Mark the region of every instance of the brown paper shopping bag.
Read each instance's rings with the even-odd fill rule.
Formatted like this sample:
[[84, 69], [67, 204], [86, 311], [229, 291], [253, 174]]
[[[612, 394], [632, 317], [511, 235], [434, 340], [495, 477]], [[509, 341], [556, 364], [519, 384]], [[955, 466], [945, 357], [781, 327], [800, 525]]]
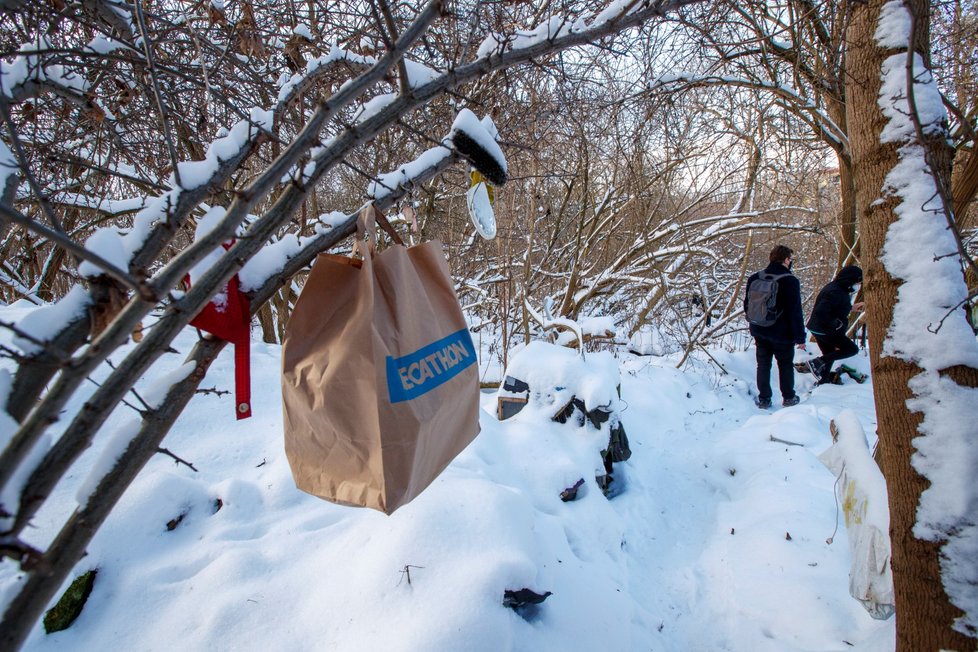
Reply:
[[[479, 432], [479, 393], [476, 357], [439, 242], [430, 242], [412, 247], [393, 246], [377, 254], [368, 246], [362, 260], [328, 254], [319, 255], [302, 291], [286, 329], [283, 350], [282, 384], [286, 451], [297, 487], [332, 502], [376, 508], [389, 514], [418, 495]], [[372, 207], [367, 207], [358, 222], [358, 241], [364, 228], [373, 238]]]

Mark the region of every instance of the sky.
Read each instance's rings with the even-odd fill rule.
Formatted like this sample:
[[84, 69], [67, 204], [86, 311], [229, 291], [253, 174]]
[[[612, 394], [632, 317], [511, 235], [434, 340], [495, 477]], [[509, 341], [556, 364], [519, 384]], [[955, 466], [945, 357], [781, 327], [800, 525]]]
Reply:
[[[166, 649], [419, 650], [889, 650], [894, 645], [894, 620], [875, 620], [849, 593], [851, 559], [844, 518], [835, 496], [837, 478], [818, 458], [832, 446], [829, 422], [855, 420], [873, 442], [876, 433], [871, 383], [814, 387], [810, 376], [797, 374], [801, 405], [762, 411], [752, 404], [753, 351], [710, 350], [717, 363], [696, 359], [678, 371], [675, 356], [639, 356], [622, 349], [590, 354], [581, 361], [573, 351], [539, 343], [510, 359], [510, 371], [530, 380], [532, 397], [526, 409], [504, 422], [496, 419], [497, 392], [482, 391], [481, 433], [419, 497], [389, 516], [369, 509], [334, 505], [296, 490], [284, 452], [279, 384], [280, 347], [252, 342], [253, 418], [236, 422], [231, 395], [203, 394], [194, 399], [163, 444], [197, 471], [160, 454], [142, 471], [91, 544], [72, 576], [98, 568], [94, 589], [79, 619], [66, 631], [48, 635], [38, 626], [25, 644], [25, 650]], [[570, 391], [606, 403], [619, 379], [622, 397], [610, 403], [628, 435], [633, 456], [615, 465], [612, 498], [605, 498], [594, 479], [608, 430], [550, 418]], [[113, 432], [131, 418], [122, 407], [37, 517], [27, 541], [42, 544], [70, 509]], [[233, 358], [230, 346], [211, 368], [201, 387], [233, 388]], [[506, 589], [552, 593], [541, 604], [516, 610], [502, 605]], [[6, 601], [18, 581], [15, 565], [0, 563], [0, 596]], [[180, 366], [182, 355], [165, 355], [141, 386]], [[0, 308], [3, 320], [18, 320], [33, 309], [22, 303]], [[577, 500], [562, 503], [559, 493], [584, 478]], [[491, 355], [483, 351], [484, 375], [500, 374]], [[195, 336], [190, 330], [175, 342], [184, 354]], [[862, 351], [850, 364], [868, 372], [868, 359]]]

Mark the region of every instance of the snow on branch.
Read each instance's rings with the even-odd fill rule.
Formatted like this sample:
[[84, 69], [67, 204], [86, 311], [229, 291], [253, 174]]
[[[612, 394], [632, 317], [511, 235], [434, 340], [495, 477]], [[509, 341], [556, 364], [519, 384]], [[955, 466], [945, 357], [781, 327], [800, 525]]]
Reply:
[[283, 109], [291, 105], [294, 101], [316, 85], [320, 80], [335, 69], [339, 64], [350, 66], [362, 72], [377, 64], [376, 59], [355, 54], [334, 45], [330, 45], [330, 51], [326, 54], [308, 61], [304, 70], [284, 80], [279, 90], [275, 112], [279, 114]]
[[564, 330], [571, 331], [575, 336], [579, 346], [579, 353], [582, 358], [585, 356], [583, 331], [577, 321], [567, 318], [552, 316], [551, 301], [549, 298], [545, 300], [543, 314], [534, 309], [530, 303], [528, 298], [524, 298], [524, 306], [528, 316], [538, 324], [545, 330]]
[[652, 3], [635, 0], [616, 0], [611, 3], [589, 22], [589, 16], [585, 14], [577, 18], [557, 15], [553, 16], [531, 29], [525, 30], [517, 30], [511, 35], [492, 33], [484, 39], [477, 50], [476, 58], [484, 58], [510, 51], [532, 48], [541, 44], [553, 43], [562, 37], [585, 33], [611, 25], [641, 10], [647, 9]]
[[14, 342], [25, 354], [30, 355], [40, 352], [44, 344], [52, 340], [60, 331], [63, 324], [71, 321], [80, 315], [84, 314], [91, 304], [91, 299], [87, 291], [80, 285], [75, 285], [65, 296], [55, 303], [41, 307], [31, 312], [16, 325], [23, 332], [31, 334], [31, 339], [15, 338]]
[[[157, 241], [168, 237], [175, 221], [182, 222], [212, 188], [222, 183], [249, 153], [258, 145], [260, 136], [271, 127], [272, 117], [270, 112], [255, 108], [248, 119], [238, 121], [228, 132], [210, 142], [203, 160], [178, 163], [182, 186], [176, 186], [174, 176], [170, 178], [171, 190], [148, 200], [134, 217], [132, 227], [124, 230], [117, 226], [100, 227], [86, 242], [86, 248], [122, 269], [139, 268], [158, 253], [159, 243], [147, 249], [147, 241], [155, 232]], [[79, 274], [92, 278], [104, 273], [104, 269], [86, 261], [79, 266]], [[134, 258], [142, 251], [142, 260], [134, 262]]]
[[75, 102], [89, 103], [85, 96], [90, 87], [86, 79], [56, 64], [45, 65], [41, 56], [54, 50], [46, 36], [39, 36], [36, 41], [22, 44], [18, 50], [18, 55], [8, 62], [0, 59], [0, 94], [10, 103], [15, 104], [35, 96], [47, 89]]
[[131, 197], [126, 199], [114, 199], [103, 197], [94, 197], [84, 194], [64, 191], [49, 196], [49, 201], [54, 205], [84, 209], [94, 211], [107, 216], [121, 216], [137, 212], [146, 206], [146, 200], [144, 196]]
[[768, 92], [780, 100], [783, 106], [815, 128], [832, 147], [840, 152], [847, 152], [849, 147], [847, 134], [831, 118], [825, 111], [809, 99], [801, 95], [794, 88], [739, 77], [715, 75], [700, 75], [684, 72], [664, 74], [650, 84], [650, 90], [663, 89], [671, 91], [678, 91], [692, 88], [717, 86], [746, 88]]
[[[351, 229], [360, 209], [347, 214], [335, 212], [320, 216], [315, 235], [299, 238], [291, 234], [266, 245], [248, 261], [239, 273], [243, 291], [260, 295], [264, 294], [262, 288], [281, 276], [289, 277], [310, 263], [316, 254], [338, 239], [338, 235]], [[439, 146], [425, 151], [417, 158], [400, 166], [394, 171], [378, 175], [378, 180], [371, 183], [367, 193], [379, 210], [384, 210], [411, 192], [414, 188], [436, 176], [458, 160], [457, 154], [447, 147]]]
[[385, 199], [400, 188], [411, 188], [423, 170], [439, 165], [439, 163], [453, 155], [453, 151], [444, 145], [440, 145], [427, 150], [414, 160], [400, 166], [392, 172], [378, 174], [377, 179], [368, 184], [367, 195], [377, 200]]

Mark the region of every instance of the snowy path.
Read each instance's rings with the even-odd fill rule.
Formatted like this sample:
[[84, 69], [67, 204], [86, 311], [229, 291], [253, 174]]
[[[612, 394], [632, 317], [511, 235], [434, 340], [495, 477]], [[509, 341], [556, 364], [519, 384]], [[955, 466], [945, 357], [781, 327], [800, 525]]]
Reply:
[[[227, 397], [204, 395], [195, 400], [167, 438], [166, 446], [198, 467], [197, 474], [160, 455], [144, 470], [93, 542], [76, 572], [99, 568], [95, 589], [81, 617], [69, 630], [49, 636], [36, 629], [24, 648], [31, 651], [120, 649], [135, 650], [315, 650], [416, 652], [625, 650], [666, 652], [892, 650], [892, 622], [876, 623], [847, 595], [848, 551], [842, 530], [831, 547], [824, 542], [834, 526], [833, 478], [814, 457], [828, 446], [828, 420], [843, 407], [854, 407], [870, 433], [874, 426], [869, 386], [821, 387], [796, 407], [763, 414], [752, 406], [743, 377], [753, 375], [751, 353], [713, 352], [733, 374], [723, 377], [707, 364], [677, 371], [668, 360], [622, 358], [623, 419], [634, 454], [617, 472], [626, 490], [609, 502], [593, 484], [594, 432], [528, 412], [502, 423], [493, 417], [494, 396], [483, 395], [482, 433], [420, 497], [391, 516], [330, 504], [296, 491], [282, 448], [277, 346], [253, 344], [254, 419], [235, 423]], [[31, 531], [39, 543], [49, 536], [58, 512], [73, 509], [75, 490], [96, 458], [101, 440], [86, 455]], [[554, 592], [539, 608], [520, 615], [501, 605], [503, 590], [523, 588]], [[203, 386], [231, 386], [234, 367], [229, 352], [215, 363]], [[561, 503], [557, 493], [583, 475], [588, 481], [576, 502]], [[0, 563], [0, 594], [16, 586], [16, 570]], [[154, 375], [180, 364], [181, 356], [166, 356]], [[770, 441], [771, 434], [803, 444], [788, 446]], [[170, 532], [165, 525], [183, 513], [184, 519]]]
[[638, 601], [646, 597], [637, 621], [638, 629], [652, 637], [652, 649], [660, 649], [667, 641], [676, 649], [692, 649], [705, 642], [697, 613], [702, 607], [703, 580], [695, 566], [713, 527], [717, 501], [702, 498], [717, 494], [717, 488], [704, 480], [702, 470], [712, 431], [706, 424], [715, 420], [712, 414], [685, 415], [679, 410], [664, 412], [662, 406], [694, 405], [694, 399], [686, 396], [689, 387], [677, 374], [666, 383], [670, 370], [660, 370], [656, 384], [626, 383], [623, 397], [629, 406], [623, 417], [627, 432], [633, 433], [633, 453], [627, 478], [628, 490], [613, 502], [626, 525], [630, 592]]
[[[824, 542], [836, 522], [832, 477], [814, 457], [829, 445], [828, 422], [844, 407], [856, 409], [870, 433], [875, 427], [871, 385], [813, 388], [810, 377], [796, 377], [803, 404], [793, 408], [762, 411], [755, 409], [746, 390], [754, 369], [750, 354], [736, 354], [723, 362], [734, 373], [724, 376], [706, 374], [692, 379], [671, 368], [645, 369], [642, 361], [626, 362], [622, 373], [635, 372], [635, 381], [626, 384], [629, 409], [623, 418], [629, 431], [638, 433], [628, 478], [629, 491], [613, 502], [628, 524], [630, 591], [641, 605], [637, 626], [648, 634], [647, 648], [638, 641], [633, 649], [668, 650], [892, 650], [892, 625], [873, 622], [847, 593], [848, 555], [844, 526], [831, 546]], [[789, 446], [771, 440], [772, 436], [801, 445]]]

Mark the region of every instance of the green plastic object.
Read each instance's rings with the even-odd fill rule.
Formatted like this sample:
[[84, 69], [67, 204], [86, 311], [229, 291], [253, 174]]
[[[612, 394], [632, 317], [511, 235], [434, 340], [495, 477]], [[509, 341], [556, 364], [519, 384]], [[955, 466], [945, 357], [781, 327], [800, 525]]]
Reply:
[[50, 634], [67, 629], [79, 616], [93, 588], [97, 571], [93, 569], [77, 577], [71, 584], [55, 605], [45, 615], [43, 622], [46, 633]]

